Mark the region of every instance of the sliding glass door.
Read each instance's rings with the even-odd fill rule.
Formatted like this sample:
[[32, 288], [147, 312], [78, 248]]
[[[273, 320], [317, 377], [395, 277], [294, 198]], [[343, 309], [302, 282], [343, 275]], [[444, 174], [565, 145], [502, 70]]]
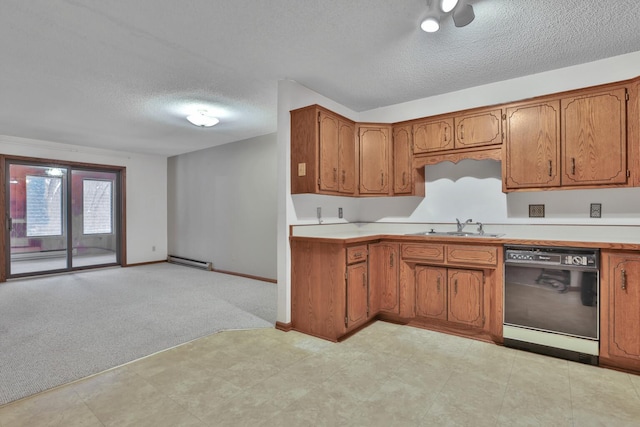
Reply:
[[21, 162], [7, 160], [6, 166], [8, 230], [7, 261], [8, 277], [15, 277], [72, 270], [99, 266], [118, 265], [120, 261], [119, 249], [120, 245], [119, 172], [94, 169]]

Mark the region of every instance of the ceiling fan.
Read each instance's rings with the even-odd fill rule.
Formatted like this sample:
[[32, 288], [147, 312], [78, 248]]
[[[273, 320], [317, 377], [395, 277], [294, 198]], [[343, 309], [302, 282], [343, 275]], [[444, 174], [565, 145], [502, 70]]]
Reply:
[[450, 14], [456, 27], [463, 27], [469, 24], [474, 20], [475, 16], [472, 5], [463, 0], [427, 0], [427, 4], [428, 12], [426, 17], [421, 24], [421, 29], [426, 32], [435, 32], [439, 30], [440, 26], [440, 20]]

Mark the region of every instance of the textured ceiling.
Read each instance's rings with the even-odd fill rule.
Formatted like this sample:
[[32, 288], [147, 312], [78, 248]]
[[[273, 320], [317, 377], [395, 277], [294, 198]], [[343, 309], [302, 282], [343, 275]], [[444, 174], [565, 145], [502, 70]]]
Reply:
[[[477, 19], [465, 28], [455, 28], [449, 18], [438, 33], [426, 34], [418, 27], [427, 10], [425, 0], [128, 0], [1, 0], [0, 15], [0, 134], [136, 152], [175, 155], [276, 131], [277, 80], [290, 78], [356, 111], [361, 111], [640, 50], [640, 2], [636, 0], [471, 0]], [[184, 121], [185, 105], [192, 102], [220, 107], [220, 125], [207, 129], [197, 128]]]

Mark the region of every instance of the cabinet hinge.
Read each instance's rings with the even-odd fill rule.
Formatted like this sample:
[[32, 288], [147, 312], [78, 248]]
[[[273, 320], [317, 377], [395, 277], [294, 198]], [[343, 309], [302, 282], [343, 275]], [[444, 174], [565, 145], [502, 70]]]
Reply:
[[318, 123], [320, 123], [321, 119], [321, 113], [319, 112], [318, 111], [317, 116]]
[[345, 327], [348, 326], [348, 318], [346, 315], [344, 320], [345, 322]]
[[486, 283], [486, 276], [483, 275], [483, 280], [482, 281], [484, 286]]
[[484, 325], [486, 320], [486, 318], [483, 314], [482, 320], [482, 324]]
[[626, 172], [626, 176], [629, 177], [630, 177], [631, 173], [630, 174], [630, 170], [627, 170]]
[[506, 120], [506, 114], [502, 114], [502, 120]]
[[627, 92], [625, 92], [625, 100], [628, 101], [629, 101], [630, 97], [629, 99], [629, 93]]

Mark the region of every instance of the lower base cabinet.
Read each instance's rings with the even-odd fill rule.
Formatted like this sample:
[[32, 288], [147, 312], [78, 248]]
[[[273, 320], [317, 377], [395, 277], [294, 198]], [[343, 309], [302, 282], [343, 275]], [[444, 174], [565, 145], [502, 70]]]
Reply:
[[485, 322], [484, 309], [484, 281], [483, 272], [474, 270], [416, 265], [415, 270], [416, 298], [416, 315], [424, 317], [458, 323], [476, 327], [483, 327]]
[[626, 252], [602, 251], [600, 304], [601, 314], [600, 360], [601, 364], [640, 372], [640, 252]]

